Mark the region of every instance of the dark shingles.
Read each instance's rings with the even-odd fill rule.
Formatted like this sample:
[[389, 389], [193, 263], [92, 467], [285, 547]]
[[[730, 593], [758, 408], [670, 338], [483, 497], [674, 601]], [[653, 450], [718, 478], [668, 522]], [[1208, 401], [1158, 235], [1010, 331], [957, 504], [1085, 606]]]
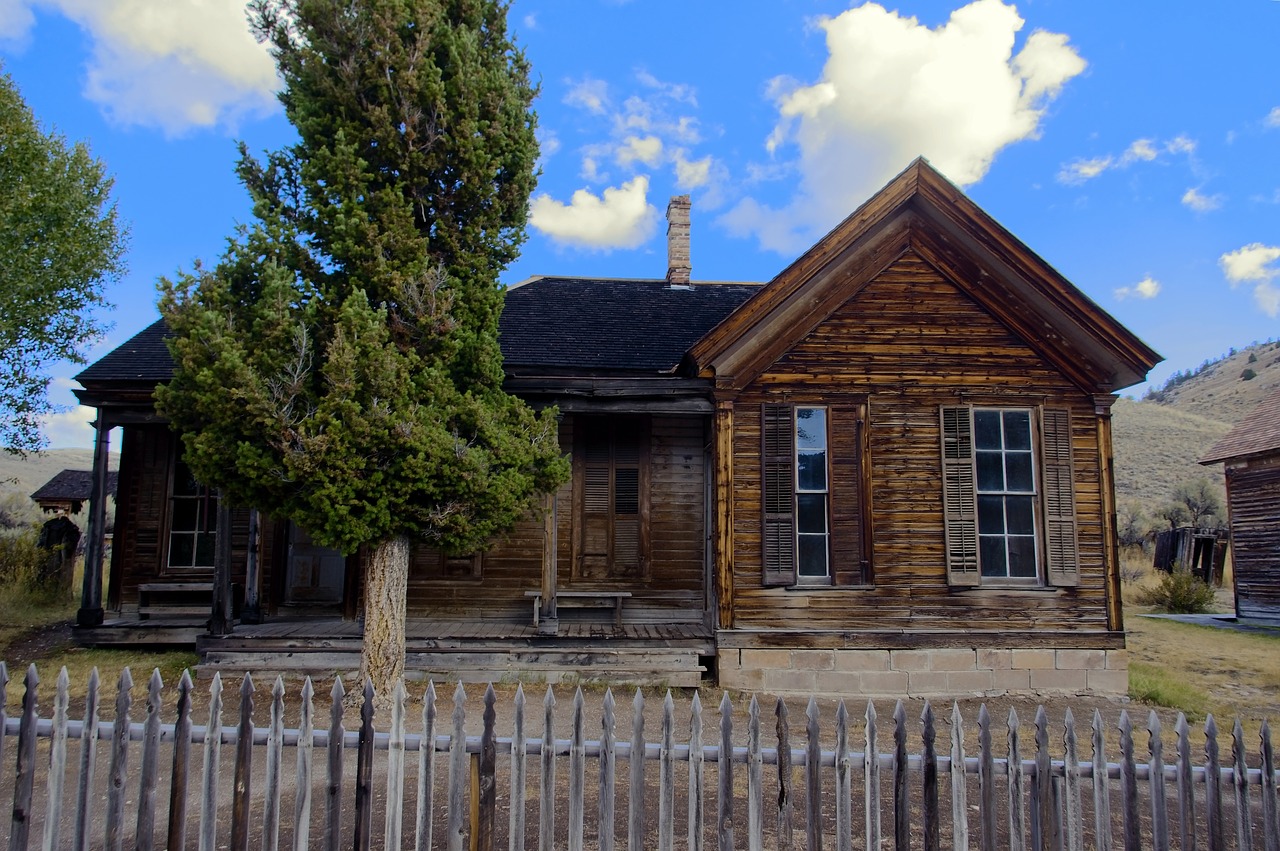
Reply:
[[[92, 486], [92, 472], [88, 470], [64, 469], [30, 495], [32, 499], [38, 502], [42, 500], [65, 500], [88, 501]], [[106, 487], [109, 495], [115, 496], [118, 473], [110, 470], [107, 474]]]
[[163, 320], [158, 320], [79, 373], [75, 378], [84, 386], [100, 382], [166, 382], [173, 376], [173, 362], [164, 341], [170, 335]]
[[[501, 322], [500, 340], [507, 368], [523, 372], [571, 369], [593, 372], [661, 373], [675, 370], [690, 347], [760, 288], [753, 284], [697, 284], [687, 288], [671, 288], [662, 280], [609, 280], [547, 277], [508, 290]], [[163, 320], [159, 320], [75, 376], [85, 386], [102, 382], [165, 382], [172, 377], [173, 363], [164, 342], [168, 332]]]
[[501, 324], [501, 340], [505, 363], [509, 369], [523, 371], [537, 368], [606, 371], [668, 372], [676, 368], [690, 347], [760, 288], [753, 284], [696, 284], [687, 288], [671, 288], [662, 280], [609, 280], [549, 277], [537, 279], [507, 292]]

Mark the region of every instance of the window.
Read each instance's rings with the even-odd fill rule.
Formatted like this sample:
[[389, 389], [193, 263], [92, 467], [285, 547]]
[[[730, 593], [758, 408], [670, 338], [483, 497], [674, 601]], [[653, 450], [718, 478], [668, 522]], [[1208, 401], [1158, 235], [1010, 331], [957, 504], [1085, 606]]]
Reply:
[[442, 580], [480, 580], [483, 576], [483, 555], [479, 553], [457, 556], [448, 555], [437, 549], [421, 543], [416, 543], [412, 546], [410, 570], [413, 577], [431, 581]]
[[648, 461], [649, 425], [646, 417], [618, 415], [614, 416], [583, 416], [575, 418], [574, 461], [574, 490], [576, 506], [574, 579], [593, 580], [643, 578], [648, 573]]
[[864, 413], [862, 406], [764, 405], [762, 409], [762, 476], [764, 585], [855, 585], [866, 581], [868, 561], [863, 550], [863, 491], [861, 466]]
[[1069, 412], [1061, 409], [943, 407], [942, 412], [942, 457], [948, 579], [953, 586], [972, 586], [982, 584], [1028, 584], [1077, 585], [1078, 569]]
[[192, 569], [213, 569], [216, 543], [217, 500], [214, 494], [195, 480], [186, 464], [179, 459], [175, 466], [170, 500], [168, 568], [177, 570]]

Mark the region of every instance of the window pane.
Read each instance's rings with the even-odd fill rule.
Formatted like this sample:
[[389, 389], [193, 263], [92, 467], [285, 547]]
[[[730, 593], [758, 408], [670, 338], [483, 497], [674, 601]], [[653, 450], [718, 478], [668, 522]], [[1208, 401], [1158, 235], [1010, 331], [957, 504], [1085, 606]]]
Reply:
[[1003, 413], [1004, 431], [1004, 444], [1006, 449], [1031, 450], [1031, 432], [1029, 411], [1007, 411]]
[[1009, 560], [1009, 573], [1010, 577], [1027, 578], [1036, 578], [1036, 573], [1034, 536], [1010, 536], [1008, 540]]
[[796, 498], [797, 518], [797, 530], [802, 533], [825, 533], [827, 529], [827, 511], [825, 494], [797, 494]]
[[976, 449], [1001, 449], [1001, 422], [1000, 411], [974, 411], [974, 438]]
[[203, 567], [212, 566], [214, 563], [214, 552], [216, 544], [216, 534], [211, 534], [201, 533], [196, 536], [196, 549], [194, 565]]
[[798, 449], [825, 449], [827, 444], [826, 417], [826, 410], [822, 408], [796, 408], [796, 444]]
[[184, 463], [179, 462], [174, 472], [174, 483], [173, 492], [175, 496], [193, 496], [199, 494], [201, 489], [199, 484], [196, 482], [189, 469]]
[[170, 537], [169, 565], [179, 567], [191, 566], [193, 562], [195, 543], [195, 535], [174, 533]]
[[977, 452], [976, 456], [977, 464], [977, 488], [979, 492], [1001, 492], [1005, 490], [1004, 481], [1003, 455], [999, 452]]
[[1034, 501], [1032, 497], [1014, 496], [1005, 497], [1008, 530], [1009, 534], [1034, 535]]
[[813, 577], [820, 577], [828, 575], [827, 566], [827, 537], [823, 535], [809, 535], [803, 534], [798, 536], [798, 572], [800, 576]]
[[171, 527], [174, 531], [195, 531], [198, 527], [198, 500], [192, 499], [175, 499], [172, 506], [173, 512]]
[[1005, 530], [1004, 507], [1004, 498], [999, 496], [980, 496], [978, 500], [978, 513], [979, 533], [984, 534], [1003, 534]]
[[980, 554], [981, 572], [984, 577], [1007, 577], [1005, 554], [1005, 538], [1001, 536], [987, 536], [980, 536]]
[[1028, 452], [1011, 452], [1006, 454], [1006, 491], [1029, 492], [1034, 491], [1032, 465], [1032, 455]]
[[825, 491], [827, 487], [827, 467], [825, 451], [806, 451], [798, 454], [797, 461], [797, 489], [803, 491]]

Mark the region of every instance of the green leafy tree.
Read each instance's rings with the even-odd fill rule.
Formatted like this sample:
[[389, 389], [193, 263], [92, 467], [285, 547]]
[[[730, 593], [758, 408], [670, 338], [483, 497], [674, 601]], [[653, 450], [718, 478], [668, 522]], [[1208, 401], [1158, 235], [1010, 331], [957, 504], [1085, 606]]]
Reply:
[[383, 696], [403, 670], [405, 597], [410, 539], [422, 540], [453, 554], [473, 553], [514, 523], [569, 474], [559, 450], [553, 410], [536, 413], [502, 390], [503, 370], [497, 335], [503, 292], [497, 278], [522, 243], [537, 151], [527, 62], [506, 32], [507, 3], [491, 0], [261, 0], [250, 6], [255, 27], [271, 47], [286, 86], [280, 96], [299, 141], [258, 161], [243, 149], [237, 173], [253, 198], [255, 221], [238, 234], [217, 266], [162, 284], [161, 310], [173, 333], [174, 379], [156, 392], [159, 405], [182, 436], [186, 460], [200, 481], [220, 489], [232, 504], [251, 505], [295, 521], [323, 545], [363, 553], [365, 630], [362, 669]]
[[1181, 483], [1175, 487], [1173, 494], [1173, 502], [1184, 507], [1187, 522], [1198, 528], [1217, 528], [1225, 525], [1225, 511], [1220, 488], [1215, 486], [1205, 477], [1198, 477], [1193, 480]]
[[0, 445], [18, 454], [43, 448], [40, 419], [54, 410], [47, 397], [50, 366], [61, 359], [83, 364], [87, 347], [100, 338], [106, 327], [94, 312], [106, 306], [104, 288], [123, 274], [126, 234], [110, 196], [113, 182], [83, 142], [69, 145], [62, 136], [42, 131], [10, 77], [0, 70]]

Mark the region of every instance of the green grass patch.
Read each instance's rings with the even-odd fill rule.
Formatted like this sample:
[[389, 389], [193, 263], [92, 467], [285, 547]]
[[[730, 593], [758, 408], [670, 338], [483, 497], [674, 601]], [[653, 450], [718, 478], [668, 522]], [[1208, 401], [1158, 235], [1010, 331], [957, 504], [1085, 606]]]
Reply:
[[1205, 719], [1209, 702], [1209, 696], [1172, 672], [1159, 666], [1130, 660], [1129, 669], [1129, 696], [1140, 703], [1170, 708], [1183, 712], [1191, 722]]

